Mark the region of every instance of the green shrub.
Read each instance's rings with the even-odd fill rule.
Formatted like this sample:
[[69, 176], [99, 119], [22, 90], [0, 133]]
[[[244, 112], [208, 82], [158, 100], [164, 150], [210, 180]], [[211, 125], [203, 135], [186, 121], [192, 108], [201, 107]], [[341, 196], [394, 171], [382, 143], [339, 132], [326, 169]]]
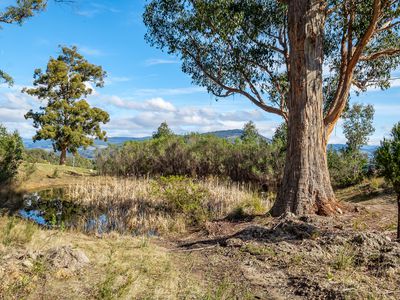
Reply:
[[9, 181], [13, 179], [16, 175], [18, 171], [18, 168], [22, 160], [23, 146], [22, 140], [18, 133], [19, 132], [8, 133], [5, 127], [0, 124], [0, 183], [4, 183]]
[[360, 183], [366, 176], [366, 168], [368, 161], [367, 155], [362, 153], [359, 151], [351, 151], [343, 150], [337, 151], [329, 149], [327, 153], [329, 171], [330, 173], [332, 185], [335, 187], [346, 187], [354, 185]]
[[165, 199], [169, 210], [170, 210], [174, 213], [183, 213], [187, 218], [189, 220], [193, 221], [194, 224], [198, 224], [203, 222], [209, 218], [209, 214], [205, 205], [206, 201], [210, 196], [208, 191], [200, 185], [195, 183], [192, 179], [181, 176], [170, 176], [168, 177], [162, 177], [157, 181], [156, 181], [154, 186], [155, 194]]

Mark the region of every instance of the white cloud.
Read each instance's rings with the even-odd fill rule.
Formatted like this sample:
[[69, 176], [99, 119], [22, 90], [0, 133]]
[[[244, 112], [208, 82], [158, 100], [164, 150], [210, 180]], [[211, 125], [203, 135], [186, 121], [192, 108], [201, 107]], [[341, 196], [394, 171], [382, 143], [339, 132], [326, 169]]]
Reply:
[[178, 88], [160, 89], [138, 89], [133, 92], [133, 95], [139, 97], [153, 97], [154, 95], [167, 96], [186, 95], [206, 92], [206, 89], [202, 87], [186, 87], [182, 88]]
[[161, 98], [154, 98], [140, 102], [131, 100], [124, 99], [118, 96], [112, 95], [114, 96], [101, 96], [102, 100], [117, 107], [122, 108], [139, 111], [150, 111], [154, 110], [159, 111], [175, 111], [176, 109], [172, 103], [168, 102]]
[[126, 77], [122, 76], [121, 77], [115, 76], [110, 76], [105, 78], [105, 83], [106, 85], [110, 85], [116, 83], [121, 83], [128, 82], [132, 80], [130, 77]]
[[145, 65], [150, 66], [158, 65], [169, 64], [178, 64], [179, 62], [180, 61], [169, 59], [161, 59], [153, 58], [145, 61]]
[[376, 115], [383, 116], [391, 116], [398, 117], [400, 114], [400, 105], [381, 104], [376, 104], [375, 106], [374, 104], [375, 113]]
[[98, 3], [92, 2], [88, 4], [90, 5], [85, 6], [85, 8], [81, 7], [77, 8], [75, 11], [76, 14], [84, 17], [91, 18], [99, 14], [107, 12], [108, 13], [120, 13], [121, 11], [112, 7], [108, 5], [103, 5]]
[[19, 109], [5, 108], [1, 107], [0, 110], [0, 118], [1, 122], [23, 122], [24, 120], [24, 116], [27, 112], [27, 111], [23, 109]]

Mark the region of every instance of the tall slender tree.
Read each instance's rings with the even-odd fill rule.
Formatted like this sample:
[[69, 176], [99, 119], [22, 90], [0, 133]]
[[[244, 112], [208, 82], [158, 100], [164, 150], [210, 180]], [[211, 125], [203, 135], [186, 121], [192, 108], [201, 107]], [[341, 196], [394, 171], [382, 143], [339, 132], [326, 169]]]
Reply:
[[359, 151], [361, 147], [367, 144], [369, 139], [369, 136], [375, 132], [375, 129], [373, 125], [374, 112], [375, 112], [373, 105], [365, 105], [356, 103], [351, 106], [343, 115], [344, 122], [343, 127], [344, 134], [347, 140], [347, 151], [352, 152]]
[[[146, 38], [150, 44], [166, 50], [171, 54], [179, 55], [183, 63], [182, 70], [191, 76], [194, 84], [207, 87], [208, 91], [218, 97], [227, 97], [237, 94], [244, 96], [264, 111], [281, 116], [288, 124], [287, 156], [283, 179], [272, 213], [277, 216], [287, 212], [298, 214], [318, 213], [329, 214], [335, 211], [337, 204], [330, 180], [326, 157], [326, 148], [329, 137], [347, 104], [351, 87], [364, 91], [370, 86], [389, 88], [391, 72], [400, 65], [400, 1], [396, 0], [224, 0], [152, 0], [146, 7], [144, 21], [148, 29]], [[323, 69], [329, 70], [323, 77]]]
[[104, 78], [106, 74], [101, 67], [89, 63], [83, 56], [79, 54], [76, 47], [62, 47], [60, 55], [56, 58], [50, 58], [45, 73], [40, 69], [36, 69], [34, 75], [33, 88], [24, 88], [23, 92], [47, 101], [47, 105], [40, 108], [40, 112], [29, 111], [25, 116], [26, 119], [33, 119], [34, 127], [38, 129], [33, 139], [34, 141], [41, 140], [52, 140], [54, 151], [60, 151], [60, 165], [65, 164], [68, 150], [75, 155], [79, 147], [86, 147], [92, 145], [95, 137], [102, 140], [106, 139], [106, 132], [101, 130], [100, 123], [106, 124], [109, 120], [108, 113], [96, 107], [92, 108], [84, 98], [93, 93], [90, 83], [95, 84], [97, 88], [104, 86]]
[[160, 125], [157, 129], [157, 131], [153, 133], [152, 137], [155, 139], [167, 137], [174, 135], [174, 134], [170, 128], [169, 127], [166, 121], [165, 121], [160, 124]]
[[241, 137], [240, 137], [243, 142], [247, 143], [251, 143], [258, 142], [260, 138], [260, 136], [255, 124], [253, 121], [249, 121], [244, 125], [243, 130]]

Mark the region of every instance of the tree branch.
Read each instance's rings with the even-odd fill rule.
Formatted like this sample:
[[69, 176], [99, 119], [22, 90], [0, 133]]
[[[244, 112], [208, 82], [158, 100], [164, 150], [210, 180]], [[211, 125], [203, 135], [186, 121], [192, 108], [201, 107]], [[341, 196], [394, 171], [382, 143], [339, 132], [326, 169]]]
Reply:
[[[337, 92], [333, 101], [324, 120], [328, 137], [332, 132], [336, 123], [338, 120], [345, 107], [352, 82], [352, 79], [354, 74], [354, 70], [366, 46], [376, 31], [377, 25], [380, 19], [382, 10], [381, 4], [381, 0], [374, 0], [373, 9], [373, 13], [371, 21], [366, 31], [363, 36], [358, 42], [354, 48], [354, 53], [352, 53], [351, 57], [348, 61], [348, 63], [343, 71], [341, 72], [340, 77], [343, 78], [339, 83]], [[350, 39], [353, 37], [347, 37]]]
[[396, 54], [400, 54], [400, 48], [388, 48], [374, 53], [366, 56], [362, 56], [360, 57], [360, 61], [369, 61], [378, 59], [382, 57], [396, 55]]
[[225, 98], [226, 97], [233, 94], [234, 93], [240, 94], [246, 97], [247, 98], [254, 104], [265, 111], [279, 115], [283, 117], [285, 117], [283, 112], [281, 110], [271, 106], [267, 105], [263, 102], [261, 102], [253, 96], [247, 92], [243, 90], [225, 85], [223, 82], [209, 72], [207, 70], [196, 56], [189, 52], [184, 49], [182, 49], [183, 52], [190, 57], [195, 61], [197, 65], [207, 77], [222, 88], [228, 92], [226, 93], [225, 94]]

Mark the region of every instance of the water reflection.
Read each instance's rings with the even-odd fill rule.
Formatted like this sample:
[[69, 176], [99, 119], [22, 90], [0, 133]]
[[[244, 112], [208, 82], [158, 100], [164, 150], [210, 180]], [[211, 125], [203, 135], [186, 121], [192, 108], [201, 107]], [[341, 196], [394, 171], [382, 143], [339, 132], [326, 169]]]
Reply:
[[104, 207], [79, 205], [69, 199], [64, 189], [60, 188], [44, 190], [23, 195], [17, 195], [13, 194], [2, 198], [0, 204], [0, 212], [12, 214], [34, 222], [41, 226], [51, 229], [74, 229], [88, 233], [96, 233], [100, 234], [115, 231], [125, 234], [140, 235], [145, 234], [153, 236], [159, 235], [157, 230], [147, 230], [144, 232], [140, 227], [132, 228], [128, 221], [127, 210], [123, 207]]
[[51, 189], [24, 195], [22, 204], [18, 211], [20, 217], [31, 220], [41, 225], [48, 227], [76, 227], [80, 218], [85, 215], [85, 208], [77, 205], [67, 199], [63, 189]]

